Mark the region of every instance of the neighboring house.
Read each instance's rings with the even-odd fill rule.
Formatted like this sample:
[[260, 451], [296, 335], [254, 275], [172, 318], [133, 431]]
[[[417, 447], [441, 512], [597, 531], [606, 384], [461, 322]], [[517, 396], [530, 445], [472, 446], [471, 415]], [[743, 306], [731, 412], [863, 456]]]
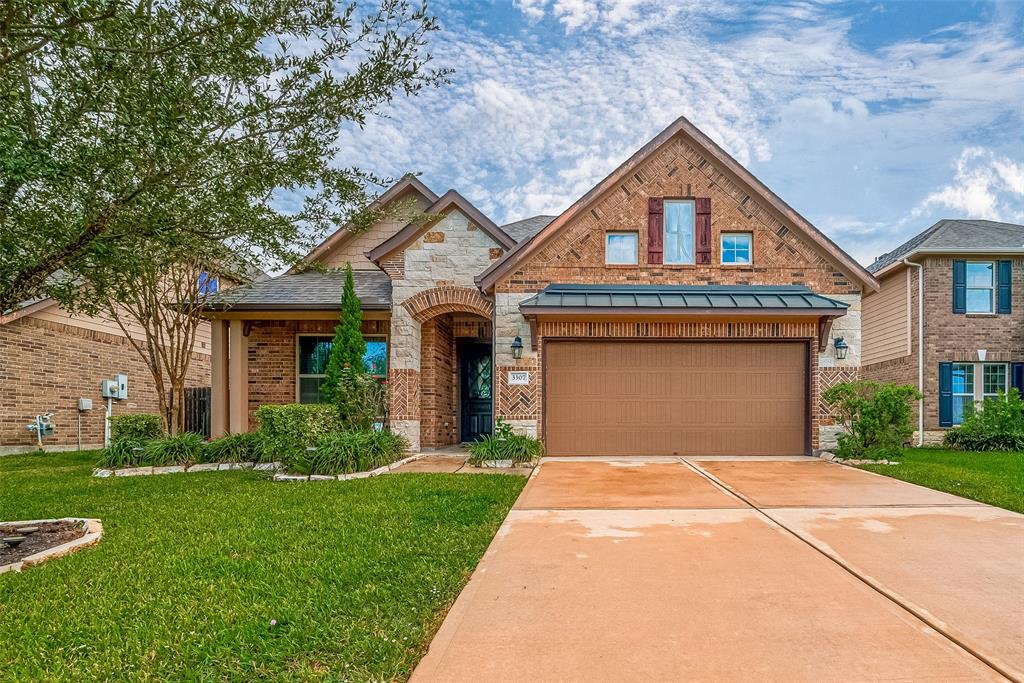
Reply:
[[942, 220], [867, 267], [880, 281], [881, 289], [864, 297], [862, 375], [868, 379], [918, 385], [920, 371], [923, 381], [923, 433], [925, 442], [940, 441], [944, 430], [962, 421], [966, 407], [1024, 383], [1024, 226], [983, 220]]
[[[144, 412], [158, 413], [158, 399], [150, 371], [117, 323], [105, 316], [73, 315], [52, 299], [44, 298], [23, 303], [16, 309], [0, 316], [0, 454], [36, 450], [36, 437], [25, 428], [39, 413], [54, 413], [55, 433], [43, 439], [46, 450], [90, 449], [102, 447], [105, 422], [105, 400], [101, 395], [101, 381], [120, 373], [128, 375], [129, 399], [113, 402], [113, 414]], [[187, 386], [209, 386], [210, 368], [209, 324], [203, 323], [198, 330], [187, 382]], [[83, 412], [78, 410], [79, 398], [91, 399], [93, 409]], [[146, 341], [143, 329], [128, 328], [135, 340]]]
[[[517, 431], [543, 436], [549, 455], [808, 454], [834, 432], [828, 409], [819, 402], [820, 388], [859, 375], [861, 294], [878, 288], [875, 278], [682, 117], [559, 216], [538, 216], [499, 227], [454, 190], [439, 197], [413, 177], [405, 177], [377, 201], [411, 201], [434, 218], [420, 225], [384, 221], [358, 236], [340, 229], [309, 256], [334, 268], [352, 262], [364, 312], [363, 332], [370, 343], [367, 365], [390, 380], [390, 426], [418, 447], [439, 447], [488, 434], [496, 417], [508, 421]], [[211, 303], [213, 432], [242, 432], [255, 426], [253, 411], [262, 404], [316, 401], [332, 332], [338, 318], [342, 272], [294, 273], [223, 294]], [[849, 355], [837, 360], [833, 341], [842, 336]]]

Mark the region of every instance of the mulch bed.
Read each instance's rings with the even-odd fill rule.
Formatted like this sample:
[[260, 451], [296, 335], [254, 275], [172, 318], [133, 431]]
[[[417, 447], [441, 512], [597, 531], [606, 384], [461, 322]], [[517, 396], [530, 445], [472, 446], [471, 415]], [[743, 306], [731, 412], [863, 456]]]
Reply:
[[[15, 547], [10, 547], [0, 541], [0, 566], [20, 561], [24, 558], [46, 549], [51, 548], [84, 536], [86, 532], [81, 521], [58, 521], [16, 525], [5, 523], [0, 523], [0, 538], [12, 536], [24, 536], [25, 540]], [[31, 534], [19, 533], [16, 530], [27, 526], [38, 527], [38, 530]]]

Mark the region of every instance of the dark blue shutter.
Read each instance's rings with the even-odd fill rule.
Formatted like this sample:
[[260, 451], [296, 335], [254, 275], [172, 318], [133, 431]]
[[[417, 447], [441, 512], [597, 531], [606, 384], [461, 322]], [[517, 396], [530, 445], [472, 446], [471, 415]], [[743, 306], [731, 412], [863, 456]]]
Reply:
[[960, 260], [953, 260], [953, 313], [966, 313], [966, 261]]
[[1002, 314], [1007, 314], [1011, 313], [1012, 276], [1012, 262], [1008, 260], [1002, 260], [997, 262], [998, 281], [997, 313]]
[[939, 363], [939, 422], [940, 426], [952, 426], [952, 363]]
[[1017, 389], [1020, 394], [1024, 397], [1024, 362], [1016, 362], [1011, 364], [1011, 386]]

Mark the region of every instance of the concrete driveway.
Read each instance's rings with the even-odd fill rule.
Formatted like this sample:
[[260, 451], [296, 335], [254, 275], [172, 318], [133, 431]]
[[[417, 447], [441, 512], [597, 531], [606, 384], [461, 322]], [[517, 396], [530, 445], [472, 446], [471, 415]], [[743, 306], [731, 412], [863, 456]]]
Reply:
[[931, 681], [1024, 680], [1024, 516], [851, 468], [808, 458], [778, 459], [641, 459], [637, 460], [545, 459], [537, 470], [439, 630], [413, 681]]

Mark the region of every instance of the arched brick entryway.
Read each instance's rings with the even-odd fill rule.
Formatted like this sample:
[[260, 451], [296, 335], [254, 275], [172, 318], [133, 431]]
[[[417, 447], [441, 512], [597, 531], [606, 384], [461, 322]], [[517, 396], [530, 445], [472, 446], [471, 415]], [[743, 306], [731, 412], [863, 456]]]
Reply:
[[478, 290], [462, 287], [446, 286], [432, 288], [418, 293], [408, 299], [402, 304], [414, 319], [421, 324], [439, 315], [450, 313], [472, 313], [483, 317], [489, 320], [493, 319], [494, 306], [492, 302], [484, 298]]

